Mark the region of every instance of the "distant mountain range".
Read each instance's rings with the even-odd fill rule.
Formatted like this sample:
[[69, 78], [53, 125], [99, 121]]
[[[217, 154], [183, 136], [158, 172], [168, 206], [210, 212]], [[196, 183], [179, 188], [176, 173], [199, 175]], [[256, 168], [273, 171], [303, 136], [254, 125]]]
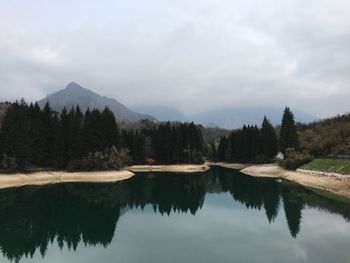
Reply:
[[[245, 125], [261, 125], [264, 115], [270, 120], [273, 125], [277, 125], [281, 123], [282, 114], [284, 109], [281, 109], [269, 107], [234, 107], [232, 108], [228, 108], [210, 111], [194, 115], [187, 116], [188, 118], [196, 123], [199, 123], [207, 127], [218, 127], [230, 129], [239, 128]], [[308, 123], [317, 120], [316, 117], [309, 114], [292, 109], [296, 122]]]
[[188, 121], [188, 118], [181, 112], [176, 109], [171, 107], [161, 106], [135, 106], [137, 107], [132, 107], [132, 109], [138, 112], [141, 112], [145, 114], [150, 115], [156, 118], [157, 120], [162, 121], [177, 121], [184, 122]]
[[[152, 115], [160, 121], [192, 121], [197, 124], [200, 124], [206, 127], [217, 127], [229, 129], [241, 128], [244, 125], [261, 125], [264, 116], [270, 119], [273, 125], [277, 125], [280, 124], [283, 112], [283, 109], [268, 107], [235, 107], [209, 111], [203, 113], [185, 116], [186, 115], [174, 108], [158, 106], [153, 107], [147, 106], [142, 106], [138, 107], [134, 107], [133, 109], [146, 114]], [[297, 122], [308, 123], [317, 120], [315, 116], [302, 112], [293, 110], [294, 115]]]
[[137, 121], [147, 119], [155, 121], [154, 117], [136, 112], [131, 110], [124, 105], [120, 103], [116, 100], [112, 98], [101, 96], [95, 93], [88, 89], [82, 87], [78, 84], [74, 82], [70, 82], [66, 88], [54, 93], [49, 95], [44, 99], [40, 100], [38, 103], [42, 108], [48, 101], [51, 107], [56, 111], [61, 111], [65, 106], [68, 110], [73, 106], [79, 105], [82, 111], [86, 111], [88, 108], [92, 109], [96, 108], [97, 109], [102, 110], [107, 106], [115, 115], [117, 120], [132, 121]]
[[[236, 107], [220, 109], [187, 116], [175, 108], [163, 106], [138, 106], [130, 109], [116, 100], [112, 98], [101, 96], [88, 89], [82, 87], [74, 82], [70, 82], [66, 88], [49, 95], [38, 102], [42, 108], [48, 101], [54, 110], [61, 111], [65, 106], [68, 110], [73, 106], [79, 105], [82, 111], [95, 108], [102, 110], [107, 106], [112, 110], [115, 115], [117, 120], [122, 121], [129, 121], [133, 122], [148, 119], [152, 121], [179, 121], [181, 122], [192, 121], [197, 124], [200, 124], [206, 127], [217, 127], [229, 129], [239, 128], [244, 125], [261, 125], [264, 115], [266, 115], [274, 125], [280, 124], [283, 111], [283, 109], [268, 107]], [[317, 118], [309, 114], [292, 109], [295, 116], [296, 121], [306, 123], [317, 120]]]

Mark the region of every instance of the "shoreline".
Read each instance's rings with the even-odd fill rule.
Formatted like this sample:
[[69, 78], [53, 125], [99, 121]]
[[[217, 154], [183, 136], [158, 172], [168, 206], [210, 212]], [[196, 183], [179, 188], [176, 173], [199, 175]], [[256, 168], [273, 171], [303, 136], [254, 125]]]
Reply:
[[229, 169], [241, 170], [248, 167], [252, 165], [253, 164], [236, 163], [217, 162], [216, 162], [206, 162], [205, 164], [208, 166], [216, 166]]
[[319, 172], [299, 169], [295, 171], [289, 171], [282, 168], [275, 164], [248, 164], [236, 163], [214, 162], [206, 162], [203, 164], [183, 164], [161, 165], [135, 165], [127, 167], [119, 171], [104, 171], [82, 172], [46, 171], [26, 174], [22, 173], [14, 174], [0, 174], [0, 189], [24, 186], [29, 185], [40, 185], [77, 182], [86, 183], [90, 182], [99, 183], [106, 183], [115, 182], [128, 179], [134, 176], [136, 172], [159, 172], [182, 173], [199, 173], [207, 171], [213, 166], [217, 166], [229, 169], [239, 170], [242, 173], [249, 176], [257, 177], [280, 178], [297, 183], [323, 196], [341, 201], [350, 203], [350, 176], [339, 176], [331, 174], [330, 175]]
[[77, 182], [86, 183], [92, 182], [95, 183], [106, 183], [115, 182], [128, 179], [135, 175], [135, 174], [130, 171], [124, 170], [118, 171], [109, 171], [75, 172], [49, 171], [43, 172], [38, 172], [27, 174], [22, 173], [12, 174], [0, 174], [0, 189], [19, 187], [29, 185], [44, 185], [48, 184], [71, 183], [79, 183]]
[[289, 171], [282, 168], [275, 164], [267, 164], [263, 165], [253, 165], [245, 168], [240, 171], [247, 175], [257, 177], [265, 177], [280, 178], [288, 180], [299, 184], [315, 192], [316, 193], [326, 197], [349, 203], [350, 201], [350, 177], [342, 176], [343, 177], [324, 175], [326, 174], [320, 174], [316, 172], [312, 173], [307, 173], [302, 170], [293, 171]]
[[127, 167], [123, 168], [130, 171], [134, 173], [137, 172], [162, 172], [183, 173], [193, 173], [204, 172], [210, 169], [209, 165], [206, 163], [202, 164], [180, 164], [160, 165], [134, 165]]

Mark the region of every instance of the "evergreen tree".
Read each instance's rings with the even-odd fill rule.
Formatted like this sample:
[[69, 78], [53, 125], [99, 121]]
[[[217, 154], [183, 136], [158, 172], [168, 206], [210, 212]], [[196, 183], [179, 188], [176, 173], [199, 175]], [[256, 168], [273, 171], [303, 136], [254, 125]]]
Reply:
[[276, 134], [274, 128], [270, 122], [265, 115], [262, 125], [261, 132], [262, 152], [264, 156], [264, 158], [269, 159], [271, 159], [275, 157], [277, 153], [278, 149], [277, 140]]
[[68, 115], [66, 108], [64, 108], [61, 113], [60, 116], [59, 120], [59, 124], [56, 128], [57, 130], [55, 134], [55, 140], [56, 155], [55, 166], [58, 168], [65, 168], [65, 167], [69, 161], [70, 136], [69, 118]]
[[21, 170], [25, 170], [30, 164], [32, 159], [33, 139], [31, 135], [31, 120], [30, 111], [28, 106], [22, 98], [21, 102], [16, 102], [10, 106], [3, 120], [2, 127], [3, 152], [9, 156], [15, 158], [16, 162], [17, 169]]
[[228, 141], [226, 137], [224, 136], [220, 138], [220, 140], [217, 151], [217, 159], [220, 161], [225, 161], [226, 154], [228, 146]]
[[291, 148], [298, 149], [299, 145], [298, 136], [295, 122], [293, 114], [288, 107], [286, 107], [283, 114], [280, 133], [280, 151], [285, 154], [286, 150], [286, 149]]
[[102, 117], [101, 123], [103, 134], [102, 139], [103, 141], [101, 146], [105, 148], [113, 146], [119, 146], [120, 142], [119, 141], [119, 136], [120, 136], [119, 132], [119, 128], [116, 122], [115, 116], [114, 115], [112, 111], [107, 107], [103, 110], [102, 114], [101, 119]]

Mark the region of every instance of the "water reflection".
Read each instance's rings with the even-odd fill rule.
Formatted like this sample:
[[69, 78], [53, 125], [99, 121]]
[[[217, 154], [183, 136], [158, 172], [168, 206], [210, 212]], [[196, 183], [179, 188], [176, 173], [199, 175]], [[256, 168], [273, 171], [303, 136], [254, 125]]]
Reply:
[[116, 233], [116, 228], [119, 218], [130, 209], [137, 208], [143, 209], [147, 206], [152, 206], [155, 214], [170, 215], [174, 213], [190, 213], [194, 215], [202, 208], [207, 193], [219, 193], [228, 192], [233, 198], [233, 202], [243, 203], [247, 209], [257, 209], [266, 214], [267, 222], [272, 224], [283, 206], [289, 230], [292, 237], [296, 239], [301, 228], [302, 212], [305, 207], [313, 207], [343, 216], [346, 220], [350, 220], [350, 206], [323, 198], [299, 186], [289, 183], [278, 183], [272, 179], [256, 179], [231, 170], [217, 168], [202, 174], [161, 174], [157, 175], [147, 174], [141, 174], [130, 180], [113, 184], [70, 184], [39, 187], [27, 187], [0, 191], [0, 247], [4, 256], [13, 261], [18, 261], [23, 257], [32, 257], [38, 248], [44, 257], [50, 243], [57, 242], [60, 248], [66, 246], [70, 249], [76, 250], [78, 244], [108, 246]]

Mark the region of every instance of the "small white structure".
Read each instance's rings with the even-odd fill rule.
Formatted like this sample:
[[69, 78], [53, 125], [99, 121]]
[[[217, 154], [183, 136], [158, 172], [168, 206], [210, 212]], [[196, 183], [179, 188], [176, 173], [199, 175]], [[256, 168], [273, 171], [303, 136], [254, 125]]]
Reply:
[[282, 152], [278, 152], [278, 153], [275, 157], [275, 159], [279, 160], [283, 160], [284, 158], [284, 154]]

